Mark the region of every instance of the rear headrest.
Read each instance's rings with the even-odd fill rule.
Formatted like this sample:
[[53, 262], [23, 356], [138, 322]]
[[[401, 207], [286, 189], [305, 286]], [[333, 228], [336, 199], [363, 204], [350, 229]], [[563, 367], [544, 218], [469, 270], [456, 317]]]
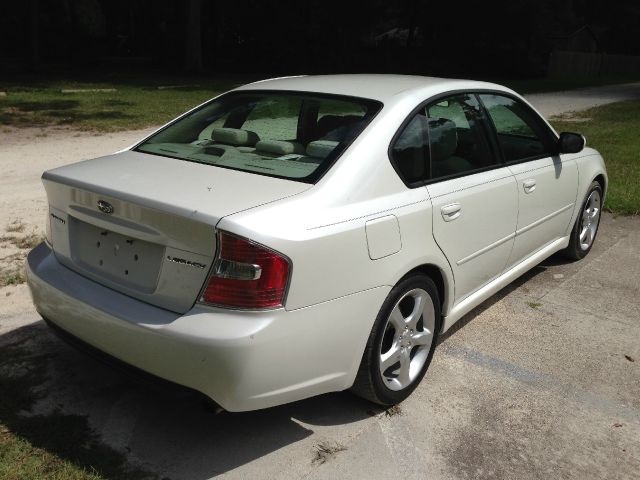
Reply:
[[431, 162], [438, 162], [443, 161], [451, 157], [456, 152], [458, 140], [457, 134], [456, 125], [453, 121], [443, 118], [428, 118], [431, 153]]
[[213, 141], [229, 145], [240, 146], [254, 146], [259, 140], [258, 135], [254, 132], [246, 130], [231, 128], [214, 128], [212, 130], [211, 137]]
[[261, 140], [256, 143], [256, 150], [271, 153], [278, 155], [299, 154], [304, 154], [304, 148], [300, 143], [277, 140]]
[[306, 152], [308, 156], [319, 158], [325, 158], [335, 149], [339, 142], [335, 141], [327, 140], [319, 140], [310, 142], [307, 146]]

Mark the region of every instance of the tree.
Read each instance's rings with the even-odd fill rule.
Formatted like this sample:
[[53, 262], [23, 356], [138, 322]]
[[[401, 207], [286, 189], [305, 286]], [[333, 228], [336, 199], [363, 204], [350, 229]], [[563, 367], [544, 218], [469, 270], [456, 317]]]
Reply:
[[201, 14], [202, 0], [189, 0], [187, 15], [185, 53], [185, 70], [189, 72], [199, 72], [203, 70], [202, 51], [201, 20]]
[[29, 65], [32, 70], [38, 70], [40, 65], [39, 36], [39, 25], [38, 0], [30, 0], [28, 6], [29, 28], [29, 49], [30, 53], [29, 58]]

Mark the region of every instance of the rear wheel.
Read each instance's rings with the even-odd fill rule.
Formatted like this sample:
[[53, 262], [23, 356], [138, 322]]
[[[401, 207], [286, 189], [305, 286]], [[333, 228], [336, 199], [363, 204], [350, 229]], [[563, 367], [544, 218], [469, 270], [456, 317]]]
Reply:
[[393, 288], [383, 305], [377, 317], [370, 335], [352, 391], [357, 395], [381, 405], [391, 405], [401, 402], [411, 394], [424, 376], [432, 358], [440, 325], [440, 305], [436, 286], [427, 275], [417, 274], [406, 278]]
[[574, 260], [578, 260], [584, 258], [589, 252], [592, 247], [599, 227], [602, 205], [602, 188], [598, 182], [594, 181], [591, 185], [586, 195], [579, 213], [571, 233], [570, 243], [564, 251], [565, 255]]

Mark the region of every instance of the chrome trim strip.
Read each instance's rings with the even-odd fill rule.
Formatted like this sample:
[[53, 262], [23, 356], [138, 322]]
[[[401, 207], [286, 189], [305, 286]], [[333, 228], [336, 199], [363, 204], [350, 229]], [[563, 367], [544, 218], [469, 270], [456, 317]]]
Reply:
[[576, 204], [572, 203], [564, 207], [543, 217], [536, 221], [518, 230], [516, 230], [515, 235], [520, 235], [545, 222], [571, 208]]
[[463, 264], [481, 255], [494, 248], [495, 248], [512, 239], [516, 236], [515, 232], [487, 246], [456, 262], [458, 266]]

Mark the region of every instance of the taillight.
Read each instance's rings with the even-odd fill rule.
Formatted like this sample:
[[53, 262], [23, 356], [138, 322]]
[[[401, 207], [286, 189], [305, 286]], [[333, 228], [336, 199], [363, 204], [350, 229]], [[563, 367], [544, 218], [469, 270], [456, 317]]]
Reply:
[[219, 246], [219, 252], [201, 299], [202, 302], [229, 307], [253, 309], [274, 308], [282, 306], [287, 285], [290, 267], [290, 261], [282, 255], [261, 245], [243, 238], [221, 231], [218, 236]]

